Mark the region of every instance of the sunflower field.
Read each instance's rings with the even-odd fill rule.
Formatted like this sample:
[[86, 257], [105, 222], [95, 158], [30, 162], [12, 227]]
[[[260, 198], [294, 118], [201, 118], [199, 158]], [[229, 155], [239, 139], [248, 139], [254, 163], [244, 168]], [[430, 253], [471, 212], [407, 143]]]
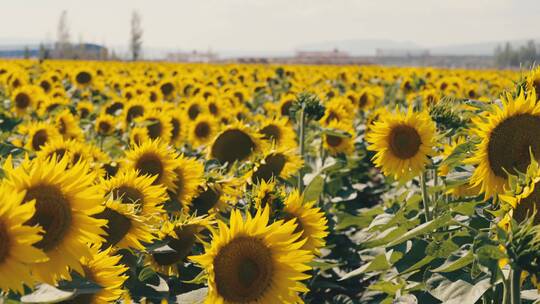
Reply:
[[528, 71], [471, 70], [359, 66], [243, 65], [178, 64], [151, 62], [111, 62], [0, 60], [0, 303], [460, 303], [540, 303], [540, 213], [536, 209], [540, 204], [540, 139], [540, 69]]

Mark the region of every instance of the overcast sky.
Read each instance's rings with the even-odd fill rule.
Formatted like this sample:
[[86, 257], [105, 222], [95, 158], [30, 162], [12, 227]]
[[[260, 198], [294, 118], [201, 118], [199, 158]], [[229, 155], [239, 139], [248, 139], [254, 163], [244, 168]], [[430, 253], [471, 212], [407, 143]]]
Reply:
[[130, 12], [135, 9], [141, 13], [144, 32], [144, 47], [162, 48], [203, 49], [249, 51], [287, 51], [305, 44], [329, 41], [359, 39], [388, 39], [402, 41], [412, 41], [426, 47], [463, 43], [520, 39], [527, 38], [540, 38], [540, 0], [189, 0], [84, 0], [0, 0], [0, 41], [20, 39], [56, 40], [56, 27], [62, 10], [67, 10], [72, 42], [80, 39], [112, 46], [128, 45]]

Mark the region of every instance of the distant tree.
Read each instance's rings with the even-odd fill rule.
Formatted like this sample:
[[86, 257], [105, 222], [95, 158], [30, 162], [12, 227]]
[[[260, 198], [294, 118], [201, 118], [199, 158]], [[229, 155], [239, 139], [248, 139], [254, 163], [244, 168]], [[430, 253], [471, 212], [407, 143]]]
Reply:
[[496, 47], [494, 52], [495, 62], [498, 67], [503, 67], [507, 68], [512, 67], [523, 67], [528, 68], [535, 64], [538, 59], [539, 59], [540, 53], [537, 52], [536, 48], [536, 44], [532, 39], [518, 49], [514, 49], [508, 41], [503, 48], [500, 45]]
[[55, 47], [59, 57], [62, 58], [69, 57], [71, 49], [70, 36], [68, 23], [67, 18], [67, 12], [65, 9], [61, 14], [58, 24], [57, 31], [57, 42]]
[[141, 56], [142, 46], [142, 40], [143, 32], [141, 22], [141, 16], [137, 11], [133, 11], [131, 19], [131, 29], [130, 48], [133, 61], [139, 60]]
[[29, 59], [31, 54], [30, 55], [30, 50], [28, 46], [25, 46], [24, 51], [24, 59]]

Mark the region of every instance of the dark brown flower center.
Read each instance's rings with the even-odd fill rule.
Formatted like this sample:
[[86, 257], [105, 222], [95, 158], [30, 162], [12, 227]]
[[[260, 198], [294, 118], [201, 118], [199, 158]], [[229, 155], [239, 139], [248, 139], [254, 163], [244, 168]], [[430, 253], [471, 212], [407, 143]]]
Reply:
[[0, 221], [0, 265], [7, 259], [10, 253], [10, 241], [6, 225], [5, 223]]
[[15, 104], [17, 108], [22, 109], [26, 109], [30, 104], [30, 97], [25, 93], [19, 93], [15, 98]]
[[195, 128], [195, 134], [197, 138], [202, 139], [206, 139], [210, 134], [210, 127], [208, 123], [204, 122], [201, 122], [197, 124]]
[[180, 122], [178, 119], [174, 118], [172, 118], [171, 121], [172, 127], [171, 136], [171, 140], [176, 140], [178, 137], [180, 133], [181, 129]]
[[61, 242], [69, 230], [72, 220], [71, 207], [69, 201], [61, 191], [55, 185], [39, 184], [28, 189], [23, 202], [28, 202], [34, 199], [36, 200], [36, 210], [34, 216], [26, 223], [31, 226], [36, 225], [41, 226], [45, 232], [42, 239], [33, 246], [46, 251], [53, 249]]
[[269, 289], [273, 283], [274, 267], [271, 251], [261, 240], [251, 237], [237, 237], [220, 249], [214, 260], [215, 282], [218, 293], [227, 301], [245, 303], [255, 301], [261, 298]]
[[164, 168], [161, 159], [157, 155], [150, 153], [146, 153], [141, 156], [137, 161], [135, 165], [136, 169], [140, 172], [141, 175], [149, 175], [153, 176], [157, 175], [156, 179], [153, 184], [159, 184], [162, 176]]
[[36, 131], [32, 138], [32, 148], [36, 151], [42, 150], [41, 149], [41, 147], [46, 143], [48, 139], [48, 135], [46, 130], [43, 129]]
[[488, 156], [490, 167], [496, 175], [503, 178], [507, 177], [506, 169], [509, 173], [516, 169], [520, 172], [525, 172], [530, 162], [530, 149], [537, 159], [540, 157], [540, 138], [538, 135], [540, 131], [540, 116], [536, 116], [529, 114], [520, 114], [509, 118], [503, 121], [493, 129], [489, 138], [488, 147]]
[[164, 96], [168, 96], [170, 94], [174, 91], [174, 85], [172, 83], [168, 82], [161, 85], [160, 88], [161, 91]]
[[389, 143], [390, 149], [393, 155], [401, 159], [408, 159], [416, 155], [419, 150], [421, 143], [421, 139], [417, 131], [412, 127], [405, 125], [400, 125], [393, 128], [390, 133], [389, 138]]
[[231, 164], [237, 161], [243, 160], [249, 157], [255, 148], [255, 144], [249, 135], [242, 131], [237, 129], [231, 129], [220, 134], [211, 147], [211, 153], [213, 157], [217, 159], [222, 163], [227, 163]]
[[156, 139], [160, 137], [161, 136], [163, 125], [162, 127], [161, 121], [155, 118], [152, 118], [147, 120], [148, 123], [147, 128], [148, 134], [151, 139]]
[[290, 114], [290, 110], [293, 104], [293, 101], [291, 100], [284, 102], [282, 106], [281, 107], [281, 115], [284, 116], [289, 116]]
[[261, 164], [256, 170], [253, 176], [253, 180], [255, 183], [259, 183], [262, 181], [268, 182], [273, 177], [278, 177], [281, 173], [286, 164], [287, 160], [286, 156], [280, 153], [276, 153], [270, 155], [265, 158], [264, 164]]
[[326, 143], [331, 147], [336, 148], [334, 147], [339, 147], [343, 141], [343, 140], [341, 137], [333, 135], [327, 134], [326, 137]]
[[127, 115], [126, 119], [128, 123], [132, 122], [133, 120], [134, 119], [143, 115], [144, 113], [144, 109], [143, 107], [139, 105], [135, 105], [135, 106], [130, 107], [127, 113]]
[[107, 234], [106, 238], [106, 242], [103, 244], [103, 248], [106, 248], [117, 245], [127, 234], [131, 228], [132, 224], [129, 218], [122, 214], [112, 209], [107, 207], [104, 211], [96, 215], [95, 214], [95, 218], [108, 220], [108, 223], [104, 229]]
[[281, 131], [279, 127], [275, 125], [267, 125], [258, 132], [264, 135], [263, 138], [267, 140], [273, 140], [279, 142], [281, 138]]
[[191, 120], [195, 120], [198, 115], [199, 115], [200, 111], [199, 105], [195, 104], [192, 104], [188, 109], [188, 115]]
[[199, 215], [207, 214], [209, 210], [211, 210], [218, 202], [220, 198], [220, 193], [209, 187], [208, 189], [202, 192], [196, 197], [193, 200], [192, 210], [196, 212]]
[[87, 84], [91, 81], [92, 77], [90, 73], [83, 71], [84, 72], [80, 72], [76, 75], [76, 79], [77, 83], [82, 84]]
[[123, 185], [119, 187], [112, 190], [111, 192], [115, 200], [119, 200], [123, 203], [128, 204], [135, 204], [139, 205], [143, 204], [144, 196], [141, 191], [133, 187], [127, 185]]

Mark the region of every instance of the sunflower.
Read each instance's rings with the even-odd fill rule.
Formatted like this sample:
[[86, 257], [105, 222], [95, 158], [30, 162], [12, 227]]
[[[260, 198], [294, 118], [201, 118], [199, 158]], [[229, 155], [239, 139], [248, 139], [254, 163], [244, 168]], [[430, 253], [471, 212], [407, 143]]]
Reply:
[[323, 117], [322, 117], [320, 121], [323, 125], [327, 125], [334, 121], [341, 122], [347, 124], [351, 124], [355, 113], [353, 109], [348, 106], [349, 102], [345, 103], [343, 99], [338, 98], [334, 98], [329, 102], [325, 106], [325, 113]]
[[170, 118], [167, 114], [154, 110], [152, 111], [146, 111], [144, 115], [135, 119], [135, 122], [140, 126], [146, 128], [148, 137], [153, 140], [160, 138], [164, 142], [169, 142], [172, 134], [173, 127], [171, 123]]
[[175, 192], [170, 193], [171, 198], [174, 203], [178, 204], [182, 211], [188, 211], [192, 203], [193, 197], [198, 194], [200, 185], [204, 183], [204, 165], [196, 159], [186, 157], [182, 155], [176, 159], [176, 166], [174, 170], [176, 175], [175, 186], [176, 184]]
[[[107, 226], [103, 229], [108, 233], [102, 246], [104, 248], [112, 247], [119, 248], [130, 248], [140, 250], [144, 250], [144, 243], [150, 243], [154, 238], [154, 229], [148, 221], [147, 215], [140, 211], [140, 206], [136, 203], [124, 203], [124, 196], [117, 200], [114, 199], [115, 195], [111, 193], [107, 199], [104, 210], [93, 217], [107, 221]], [[136, 214], [141, 213], [141, 215]]]
[[198, 98], [194, 98], [190, 100], [189, 100], [185, 106], [185, 113], [187, 117], [190, 121], [195, 121], [200, 114], [204, 114], [204, 106], [203, 106], [206, 102], [202, 99]]
[[276, 148], [278, 149], [273, 149], [265, 153], [260, 161], [256, 165], [251, 174], [250, 180], [255, 183], [259, 183], [263, 181], [269, 182], [272, 178], [278, 178], [287, 179], [297, 172], [303, 165], [303, 161], [294, 148], [292, 149]]
[[149, 140], [137, 145], [133, 146], [132, 149], [126, 152], [126, 169], [132, 169], [137, 170], [139, 175], [157, 176], [153, 182], [154, 185], [161, 184], [171, 191], [175, 191], [176, 186], [174, 182], [176, 179], [176, 175], [174, 171], [176, 163], [177, 153], [170, 147], [159, 140]]
[[20, 129], [20, 133], [26, 136], [27, 139], [25, 147], [29, 150], [34, 151], [40, 151], [42, 147], [48, 142], [55, 140], [61, 136], [56, 128], [45, 122], [31, 122], [25, 125], [21, 125]]
[[262, 179], [260, 183], [254, 185], [251, 192], [253, 196], [253, 201], [257, 210], [264, 208], [268, 206], [272, 212], [276, 210], [276, 203], [281, 199], [283, 190], [280, 187], [279, 188], [274, 178], [268, 182]]
[[330, 152], [330, 154], [335, 155], [342, 153], [349, 155], [354, 151], [354, 140], [356, 136], [355, 132], [351, 125], [343, 122], [331, 121], [327, 126], [328, 129], [332, 130], [332, 132], [326, 132], [323, 136], [323, 145], [326, 150]]
[[142, 145], [144, 143], [148, 141], [150, 141], [150, 139], [148, 136], [147, 129], [143, 127], [139, 127], [135, 126], [129, 130], [129, 141], [132, 146], [138, 145]]
[[125, 105], [125, 109], [123, 111], [123, 119], [124, 127], [126, 128], [137, 118], [143, 116], [146, 110], [146, 103], [143, 101], [139, 99], [134, 99], [130, 101]]
[[187, 259], [192, 252], [196, 243], [200, 243], [203, 238], [203, 232], [207, 231], [213, 224], [213, 220], [208, 217], [189, 217], [185, 218], [179, 218], [164, 222], [158, 234], [158, 238], [165, 243], [173, 250], [165, 251], [161, 251], [157, 250], [147, 255], [145, 261], [146, 264], [151, 266], [155, 271], [168, 276], [179, 276], [179, 269]]
[[389, 113], [381, 117], [371, 128], [365, 139], [369, 142], [368, 150], [377, 152], [373, 158], [375, 165], [380, 168], [386, 176], [393, 176], [395, 180], [405, 181], [418, 174], [423, 171], [428, 161], [428, 156], [432, 154], [435, 141], [436, 127], [434, 123], [427, 112], [414, 112], [410, 107], [406, 114], [401, 112]]
[[526, 78], [526, 88], [530, 91], [534, 90], [535, 93], [538, 99], [540, 96], [540, 67], [536, 67], [534, 70], [530, 71]]
[[296, 100], [296, 96], [293, 94], [288, 94], [284, 96], [283, 96], [280, 101], [278, 107], [278, 112], [281, 116], [286, 117], [292, 116], [291, 115], [290, 110]]
[[173, 79], [164, 79], [159, 85], [159, 91], [160, 89], [162, 99], [169, 100], [175, 99], [174, 98], [176, 94], [176, 85]]
[[[540, 185], [538, 184], [540, 181], [540, 167], [537, 161], [533, 158], [531, 158], [531, 163], [528, 167], [525, 174], [522, 175], [522, 180], [520, 180], [517, 186], [515, 185], [506, 190], [504, 194], [499, 194], [498, 196], [504, 204], [502, 208], [507, 209], [507, 217], [502, 220], [503, 222], [509, 222], [509, 217], [515, 219], [519, 224], [534, 214], [533, 222], [535, 225], [540, 224]], [[517, 176], [511, 175], [512, 179], [517, 182], [518, 180]]]
[[77, 150], [77, 149], [80, 144], [74, 140], [70, 139], [71, 140], [66, 140], [62, 137], [58, 137], [46, 143], [40, 150], [35, 153], [38, 158], [49, 159], [56, 157], [58, 158], [69, 157], [69, 164], [77, 162], [73, 160], [73, 155]]
[[93, 243], [100, 242], [104, 233], [101, 227], [105, 225], [106, 221], [93, 218], [92, 215], [99, 213], [103, 210], [98, 188], [92, 184], [96, 176], [88, 174], [89, 168], [86, 163], [80, 162], [68, 168], [68, 158], [44, 160], [38, 157], [31, 161], [27, 159], [17, 168], [13, 168], [10, 156], [3, 167], [7, 175], [6, 183], [11, 191], [25, 193], [23, 201], [27, 203], [35, 200], [36, 212], [27, 223], [31, 225], [38, 225], [43, 228], [42, 239], [33, 246], [37, 248], [43, 250], [49, 260], [32, 265], [33, 276], [40, 281], [53, 284], [58, 280], [70, 278], [68, 267], [77, 271], [81, 272], [80, 258], [91, 254], [86, 243]]
[[275, 144], [279, 147], [295, 148], [297, 145], [296, 137], [296, 133], [292, 126], [289, 122], [287, 118], [277, 118], [269, 119], [267, 118], [261, 121], [258, 132], [263, 135], [263, 139]]
[[171, 144], [175, 146], [180, 146], [178, 145], [183, 144], [184, 137], [186, 130], [187, 125], [183, 119], [182, 120], [183, 117], [182, 112], [178, 110], [171, 110], [169, 115], [171, 126], [172, 126], [170, 136], [170, 140]]
[[107, 114], [100, 114], [96, 119], [94, 123], [94, 126], [96, 133], [102, 136], [110, 135], [115, 131], [116, 125], [116, 120], [114, 116]]
[[34, 216], [35, 210], [35, 201], [30, 201], [23, 204], [23, 200], [25, 196], [25, 192], [15, 192], [7, 188], [2, 184], [0, 187], [0, 195], [3, 199], [0, 208], [0, 290], [6, 291], [13, 290], [23, 294], [24, 289], [23, 285], [33, 286], [34, 280], [31, 275], [31, 269], [30, 264], [45, 261], [47, 258], [42, 251], [32, 246], [38, 242], [42, 241], [41, 233], [44, 231], [39, 227], [25, 225]]
[[222, 176], [216, 173], [211, 173], [206, 183], [199, 187], [197, 195], [193, 198], [191, 206], [191, 212], [200, 215], [218, 212], [224, 210], [229, 206], [235, 204], [241, 193], [243, 182], [241, 179]]
[[533, 93], [526, 96], [522, 92], [514, 99], [509, 93], [503, 100], [502, 108], [493, 107], [493, 112], [474, 120], [476, 127], [474, 131], [482, 140], [476, 147], [476, 152], [467, 162], [477, 166], [471, 178], [471, 184], [475, 186], [481, 186], [481, 191], [488, 197], [502, 192], [507, 180], [507, 172], [512, 173], [516, 171], [524, 172], [530, 162], [530, 150], [536, 157], [540, 157], [540, 139], [537, 135], [540, 131], [540, 105], [536, 101], [536, 97]]
[[72, 83], [79, 88], [86, 88], [92, 85], [92, 84], [94, 80], [94, 76], [92, 72], [90, 69], [82, 68], [78, 68], [72, 75]]
[[228, 126], [219, 133], [214, 139], [212, 143], [208, 148], [208, 158], [216, 159], [222, 163], [227, 163], [231, 166], [234, 162], [243, 161], [248, 159], [266, 148], [266, 144], [262, 140], [262, 135], [258, 133], [253, 132], [251, 128], [241, 122], [238, 121]]
[[167, 200], [165, 187], [160, 184], [154, 185], [156, 176], [141, 175], [133, 169], [126, 169], [107, 180], [102, 180], [100, 185], [105, 197], [111, 197], [115, 200], [125, 204], [135, 204], [136, 214], [152, 220], [159, 219], [164, 212], [162, 204]]
[[30, 112], [33, 108], [37, 108], [36, 103], [36, 98], [39, 93], [34, 86], [23, 86], [16, 89], [11, 93], [12, 107], [14, 113], [18, 116], [22, 116]]
[[313, 258], [309, 251], [301, 249], [305, 241], [298, 241], [302, 233], [295, 233], [296, 226], [293, 221], [284, 222], [280, 220], [269, 225], [269, 207], [258, 211], [254, 217], [248, 214], [245, 221], [242, 217], [241, 211], [235, 210], [231, 214], [229, 227], [222, 221], [218, 221], [219, 229], [213, 232], [212, 242], [205, 247], [205, 254], [191, 257], [191, 259], [202, 266], [207, 273], [209, 290], [205, 303], [295, 303], [302, 302], [299, 293], [309, 291], [301, 281], [310, 277], [305, 272], [311, 269], [307, 265]]
[[207, 114], [203, 114], [198, 116], [194, 121], [190, 123], [189, 128], [188, 134], [188, 138], [191, 144], [195, 147], [200, 147], [210, 142], [214, 137], [217, 133], [219, 129], [219, 124], [213, 116]]
[[306, 241], [301, 248], [305, 250], [309, 250], [316, 254], [320, 254], [320, 249], [325, 246], [324, 238], [328, 235], [328, 231], [327, 221], [322, 210], [315, 205], [315, 201], [309, 202], [304, 202], [304, 197], [297, 190], [293, 190], [287, 197], [284, 202], [283, 219], [287, 220], [293, 220], [297, 225], [295, 233], [302, 233], [301, 239], [306, 239]]
[[80, 274], [101, 287], [96, 293], [90, 294], [79, 294], [74, 298], [67, 301], [67, 303], [82, 303], [103, 304], [116, 302], [124, 293], [123, 286], [128, 277], [125, 273], [129, 269], [124, 265], [120, 263], [122, 257], [119, 255], [114, 255], [111, 248], [100, 251], [98, 246], [90, 246], [91, 255], [88, 257], [83, 257], [81, 260], [83, 270]]
[[93, 113], [94, 109], [94, 105], [91, 102], [87, 101], [81, 101], [77, 103], [77, 107], [76, 107], [78, 115], [82, 119], [90, 118], [88, 117]]
[[54, 116], [55, 125], [61, 135], [66, 139], [74, 139], [81, 140], [84, 138], [84, 134], [82, 130], [79, 125], [78, 119], [72, 114], [69, 109], [65, 109]]

